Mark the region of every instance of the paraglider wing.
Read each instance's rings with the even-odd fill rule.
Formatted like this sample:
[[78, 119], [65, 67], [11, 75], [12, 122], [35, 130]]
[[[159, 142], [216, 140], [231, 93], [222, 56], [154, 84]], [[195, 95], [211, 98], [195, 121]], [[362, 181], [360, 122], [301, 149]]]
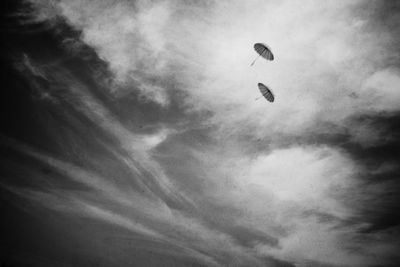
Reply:
[[261, 56], [268, 60], [274, 60], [274, 54], [273, 56], [272, 52], [268, 46], [262, 43], [256, 43], [255, 45], [254, 43], [254, 48], [257, 53]]
[[264, 97], [265, 98], [270, 102], [274, 102], [274, 96], [271, 91], [268, 87], [261, 83], [258, 83], [258, 87], [261, 93]]

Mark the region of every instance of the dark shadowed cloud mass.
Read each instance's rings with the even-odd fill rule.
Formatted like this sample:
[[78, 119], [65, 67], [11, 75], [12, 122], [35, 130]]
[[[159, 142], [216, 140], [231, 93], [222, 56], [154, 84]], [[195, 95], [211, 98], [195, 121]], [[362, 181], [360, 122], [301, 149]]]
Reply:
[[[6, 0], [1, 17], [1, 77], [0, 190], [1, 194], [0, 247], [0, 263], [15, 266], [267, 266], [275, 267], [399, 266], [400, 230], [400, 6], [398, 1], [375, 1], [371, 0], [331, 1], [224, 1], [33, 0], [17, 1]], [[260, 61], [249, 67], [256, 54], [252, 44], [266, 42], [275, 54], [274, 62]], [[274, 91], [275, 103], [258, 100], [258, 82], [266, 84]]]

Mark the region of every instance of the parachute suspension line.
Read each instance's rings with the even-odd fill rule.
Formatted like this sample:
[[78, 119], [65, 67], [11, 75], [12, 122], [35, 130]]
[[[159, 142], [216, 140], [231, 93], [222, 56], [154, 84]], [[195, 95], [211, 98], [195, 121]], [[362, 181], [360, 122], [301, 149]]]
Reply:
[[253, 66], [258, 58], [262, 55], [260, 53], [254, 60], [251, 64], [250, 66]]
[[[259, 76], [256, 70], [254, 68], [253, 70], [255, 71], [253, 71], [255, 79], [255, 80], [259, 80], [258, 77], [259, 79], [258, 75]], [[256, 61], [260, 56], [259, 54], [254, 60], [250, 66], [253, 66]], [[257, 101], [263, 97], [261, 96], [254, 98], [254, 101]]]
[[[255, 80], [259, 80], [259, 76], [260, 76], [257, 71], [256, 69], [252, 69], [255, 71], [253, 71], [255, 79]], [[251, 65], [252, 67], [256, 61], [261, 55], [261, 54], [257, 56]], [[261, 96], [258, 97], [253, 100], [256, 101], [257, 101], [263, 98], [262, 94]]]

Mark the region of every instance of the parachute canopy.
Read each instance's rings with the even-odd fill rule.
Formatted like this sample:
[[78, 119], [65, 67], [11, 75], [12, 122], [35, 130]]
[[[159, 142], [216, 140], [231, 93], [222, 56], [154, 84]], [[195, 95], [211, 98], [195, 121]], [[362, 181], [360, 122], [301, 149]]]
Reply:
[[256, 43], [255, 45], [254, 43], [254, 48], [257, 53], [261, 56], [268, 60], [274, 60], [274, 57], [271, 50], [266, 44], [260, 43]]
[[[274, 57], [271, 50], [270, 49], [266, 44], [260, 43], [256, 43], [255, 45], [254, 43], [254, 48], [257, 53], [261, 56], [268, 60], [274, 60]], [[252, 62], [251, 66], [253, 65], [258, 58], [258, 57]]]
[[274, 102], [274, 96], [270, 89], [265, 85], [261, 83], [258, 83], [258, 87], [261, 93], [264, 97], [265, 98], [270, 102]]

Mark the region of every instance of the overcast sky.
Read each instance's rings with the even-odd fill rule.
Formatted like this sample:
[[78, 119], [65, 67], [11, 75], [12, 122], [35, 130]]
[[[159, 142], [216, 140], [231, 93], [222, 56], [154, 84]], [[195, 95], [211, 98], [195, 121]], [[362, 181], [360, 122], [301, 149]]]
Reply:
[[[1, 219], [0, 262], [20, 266], [267, 266], [275, 267], [398, 266], [400, 243], [400, 7], [399, 1], [346, 0], [280, 1], [276, 0], [218, 1], [39, 0], [7, 1], [1, 17], [1, 94], [0, 173]], [[269, 45], [275, 57], [274, 61], [258, 59], [254, 66], [249, 66], [257, 55], [252, 47], [258, 41]], [[257, 86], [259, 82], [268, 85], [276, 97], [272, 104], [261, 98]]]

